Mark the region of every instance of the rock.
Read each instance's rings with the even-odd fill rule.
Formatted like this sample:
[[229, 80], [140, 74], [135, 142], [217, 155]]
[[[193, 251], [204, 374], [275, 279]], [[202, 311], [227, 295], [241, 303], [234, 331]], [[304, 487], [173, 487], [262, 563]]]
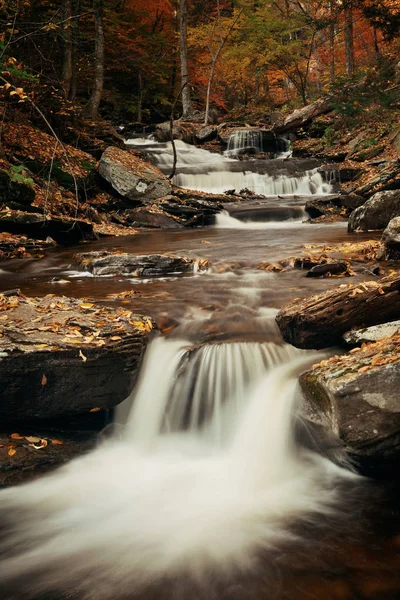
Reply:
[[381, 241], [384, 245], [383, 258], [385, 260], [400, 260], [400, 216], [391, 219], [387, 227], [384, 231], [382, 236]]
[[398, 154], [400, 154], [400, 127], [399, 125], [389, 136], [389, 140], [393, 147], [394, 147]]
[[276, 318], [279, 327], [285, 341], [299, 348], [310, 348], [318, 349], [330, 347], [341, 343], [343, 334], [355, 327], [369, 326], [387, 322], [397, 318], [400, 313], [400, 276], [382, 278], [380, 281], [369, 281], [355, 286], [351, 284], [338, 287], [319, 295], [295, 300], [281, 309]]
[[104, 251], [77, 254], [75, 257], [80, 267], [96, 276], [113, 275], [128, 275], [138, 277], [160, 277], [196, 271], [197, 270], [206, 270], [208, 267], [208, 262], [189, 258], [164, 255], [159, 254], [141, 255], [137, 255], [125, 253], [111, 253]]
[[274, 127], [278, 131], [288, 131], [302, 127], [312, 121], [316, 117], [322, 114], [325, 114], [333, 110], [332, 106], [324, 99], [318, 99], [318, 100], [306, 106], [296, 110], [285, 119], [283, 126]]
[[356, 457], [390, 457], [400, 452], [400, 398], [398, 392], [400, 385], [400, 336], [396, 335], [368, 345], [362, 349], [356, 349], [349, 354], [325, 361], [300, 377], [300, 384], [305, 398], [304, 411], [305, 416], [315, 423], [324, 425], [333, 431], [340, 439], [347, 450]]
[[340, 206], [340, 195], [335, 196], [330, 196], [326, 198], [320, 198], [308, 200], [305, 205], [305, 209], [311, 218], [317, 218], [321, 216], [328, 215], [339, 212], [338, 209]]
[[354, 193], [348, 194], [341, 194], [340, 199], [340, 205], [344, 208], [348, 209], [352, 211], [361, 206], [367, 202], [365, 198]]
[[345, 342], [351, 345], [360, 345], [367, 342], [373, 342], [386, 337], [390, 337], [400, 331], [400, 320], [396, 320], [371, 327], [353, 330], [344, 334], [343, 339], [344, 337]]
[[323, 277], [348, 273], [349, 264], [345, 262], [334, 262], [330, 263], [320, 264], [312, 267], [310, 271], [306, 275], [306, 277]]
[[196, 134], [196, 138], [199, 143], [203, 143], [211, 140], [216, 138], [217, 136], [217, 128], [214, 126], [208, 125], [210, 126], [205, 126], [200, 129]]
[[339, 173], [340, 181], [343, 183], [351, 182], [357, 180], [362, 174], [362, 169], [358, 169], [353, 167], [342, 167], [340, 168], [339, 169]]
[[126, 220], [136, 227], [146, 227], [168, 229], [182, 228], [184, 225], [174, 218], [158, 208], [157, 206], [152, 206], [148, 207], [140, 207], [136, 209], [128, 211], [125, 211]]
[[362, 185], [351, 190], [360, 195], [369, 198], [378, 192], [390, 190], [396, 190], [400, 189], [400, 160], [392, 160], [390, 161], [383, 161], [377, 168], [380, 174], [376, 175], [376, 169], [372, 170], [373, 175], [364, 183]]
[[22, 421], [32, 418], [52, 418], [109, 408], [116, 405], [127, 397], [132, 389], [147, 341], [147, 332], [153, 327], [149, 319], [133, 315], [131, 311], [101, 306], [85, 301], [50, 295], [43, 298], [5, 297], [0, 295], [1, 320], [0, 355], [0, 420]]
[[35, 192], [33, 186], [33, 181], [26, 177], [21, 177], [22, 181], [14, 180], [14, 178], [17, 174], [13, 177], [9, 171], [0, 170], [0, 203], [4, 203], [15, 202], [21, 205], [31, 205], [35, 198]]
[[112, 187], [120, 195], [137, 204], [144, 204], [151, 203], [155, 200], [171, 193], [172, 185], [168, 178], [157, 168], [144, 161], [131, 152], [114, 147], [108, 147], [102, 155], [99, 166], [99, 173]]
[[[173, 123], [173, 138], [176, 139], [181, 140], [189, 144], [195, 144], [198, 131], [200, 129], [200, 125], [189, 122], [175, 120]], [[156, 125], [154, 135], [159, 142], [167, 142], [171, 140], [170, 127], [170, 122], [168, 121]]]
[[48, 236], [60, 244], [73, 244], [83, 240], [92, 240], [96, 238], [93, 232], [93, 225], [87, 222], [64, 216], [62, 217], [29, 212], [25, 212], [14, 210], [2, 210], [0, 213], [0, 227], [2, 231], [18, 234], [23, 234], [33, 238], [46, 240]]
[[374, 158], [382, 153], [385, 149], [385, 145], [379, 145], [363, 150], [351, 155], [351, 159], [357, 162], [363, 162]]
[[360, 207], [353, 211], [350, 217], [348, 227], [349, 232], [356, 231], [363, 231], [385, 229], [391, 219], [400, 215], [400, 190], [392, 190], [377, 193]]

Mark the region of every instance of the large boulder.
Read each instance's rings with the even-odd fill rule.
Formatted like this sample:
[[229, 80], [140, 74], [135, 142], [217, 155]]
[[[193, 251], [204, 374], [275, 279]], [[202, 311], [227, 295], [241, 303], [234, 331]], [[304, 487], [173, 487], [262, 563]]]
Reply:
[[1, 325], [0, 348], [0, 420], [22, 421], [33, 418], [52, 418], [111, 408], [125, 399], [132, 389], [147, 340], [147, 333], [152, 327], [150, 319], [134, 315], [132, 311], [98, 305], [85, 301], [50, 295], [43, 298], [31, 298], [0, 295]]
[[157, 254], [143, 255], [139, 255], [124, 253], [111, 253], [103, 251], [78, 254], [75, 257], [80, 267], [90, 272], [95, 276], [116, 275], [128, 275], [138, 277], [160, 277], [197, 271], [198, 270], [206, 270], [208, 266], [208, 262], [189, 258]]
[[390, 221], [395, 217], [400, 216], [400, 190], [390, 190], [377, 193], [361, 206], [353, 211], [350, 217], [348, 227], [349, 232], [356, 231], [381, 230], [386, 228]]
[[383, 458], [400, 454], [400, 397], [398, 392], [400, 385], [400, 334], [388, 338], [356, 348], [348, 354], [334, 357], [317, 365], [310, 371], [301, 376], [300, 383], [305, 399], [304, 410], [305, 416], [314, 422], [333, 430], [350, 453], [361, 458], [366, 457]]
[[137, 204], [147, 204], [170, 193], [172, 188], [171, 182], [159, 169], [146, 162], [131, 152], [111, 146], [106, 149], [101, 158], [99, 165], [99, 173], [112, 187], [116, 192], [125, 198]]
[[383, 254], [382, 258], [386, 260], [400, 260], [400, 216], [391, 219], [387, 227], [384, 231], [381, 240], [383, 244]]

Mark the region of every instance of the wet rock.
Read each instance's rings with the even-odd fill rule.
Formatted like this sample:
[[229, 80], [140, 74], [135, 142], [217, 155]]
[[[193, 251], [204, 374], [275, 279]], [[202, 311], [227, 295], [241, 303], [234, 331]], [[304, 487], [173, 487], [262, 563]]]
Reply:
[[331, 215], [334, 213], [340, 213], [340, 205], [341, 197], [339, 195], [331, 197], [325, 198], [320, 198], [308, 200], [305, 205], [305, 209], [311, 218], [317, 218], [321, 216]]
[[379, 281], [369, 281], [355, 286], [351, 284], [343, 285], [319, 295], [295, 300], [281, 309], [276, 318], [279, 327], [285, 341], [299, 348], [321, 349], [340, 344], [343, 334], [355, 327], [369, 326], [387, 322], [397, 318], [400, 313], [400, 276], [383, 278]]
[[22, 234], [33, 238], [46, 240], [49, 236], [59, 244], [72, 244], [84, 240], [92, 240], [96, 238], [93, 232], [93, 225], [85, 221], [79, 220], [64, 216], [63, 217], [30, 212], [25, 212], [14, 210], [0, 210], [0, 226], [1, 230], [14, 234]]
[[390, 457], [400, 452], [400, 400], [398, 392], [400, 384], [400, 336], [396, 335], [365, 346], [362, 350], [357, 348], [349, 354], [325, 361], [300, 377], [300, 384], [305, 398], [304, 413], [309, 419], [334, 431], [349, 452], [358, 457]]
[[390, 220], [390, 221], [387, 227], [384, 231], [381, 240], [384, 246], [383, 252], [383, 256], [384, 260], [400, 260], [400, 216], [399, 216]]
[[356, 231], [364, 231], [385, 229], [391, 220], [395, 217], [400, 215], [400, 190], [394, 190], [392, 191], [386, 191], [377, 193], [360, 207], [353, 211], [350, 217], [348, 227], [349, 232]]
[[156, 207], [139, 207], [139, 208], [125, 212], [125, 216], [127, 221], [136, 227], [146, 227], [168, 229], [182, 228], [184, 225], [174, 218], [163, 211]]
[[349, 264], [345, 262], [334, 262], [330, 263], [320, 264], [312, 267], [305, 277], [324, 277], [341, 274], [348, 273]]
[[199, 261], [189, 258], [164, 255], [159, 254], [141, 255], [137, 255], [125, 253], [111, 253], [104, 251], [91, 252], [74, 255], [78, 265], [85, 270], [91, 272], [94, 276], [115, 275], [128, 275], [136, 277], [160, 277], [191, 272], [198, 270], [206, 270], [208, 267], [208, 261]]
[[112, 187], [116, 192], [125, 198], [137, 204], [144, 204], [151, 203], [156, 199], [163, 197], [171, 192], [172, 186], [168, 178], [157, 168], [144, 161], [131, 152], [114, 147], [108, 147], [102, 155], [99, 165], [99, 173]]
[[371, 327], [353, 330], [345, 334], [343, 337], [346, 342], [351, 345], [360, 345], [367, 342], [374, 342], [380, 339], [393, 336], [395, 334], [400, 331], [400, 320], [396, 320]]
[[7, 297], [0, 295], [1, 326], [0, 349], [0, 420], [22, 421], [32, 418], [39, 419], [59, 417], [113, 407], [126, 398], [132, 389], [147, 341], [147, 333], [152, 327], [150, 319], [136, 316], [131, 311], [99, 306], [89, 302], [50, 295], [43, 298]]
[[[199, 125], [191, 122], [179, 121], [175, 120], [173, 123], [173, 138], [176, 139], [181, 140], [189, 144], [195, 144], [198, 131], [201, 127]], [[156, 125], [154, 135], [159, 142], [167, 142], [171, 140], [170, 126], [170, 122], [168, 121]]]
[[344, 208], [348, 209], [352, 211], [361, 206], [367, 202], [365, 198], [354, 193], [350, 193], [348, 194], [341, 194], [340, 199], [340, 205]]

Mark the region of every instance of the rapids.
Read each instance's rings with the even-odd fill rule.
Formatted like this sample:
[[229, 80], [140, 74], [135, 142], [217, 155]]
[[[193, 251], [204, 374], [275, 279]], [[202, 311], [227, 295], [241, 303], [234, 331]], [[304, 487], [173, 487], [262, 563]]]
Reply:
[[[300, 253], [308, 244], [350, 241], [344, 224], [314, 225], [302, 223], [304, 197], [275, 197], [239, 206], [226, 206], [215, 227], [188, 231], [143, 231], [137, 235], [87, 244], [87, 250], [104, 249], [143, 253], [166, 252], [210, 259], [211, 266], [207, 273], [145, 280], [135, 278], [87, 276], [76, 268], [73, 249], [51, 249], [41, 261], [27, 259], [1, 264], [1, 289], [20, 287], [25, 294], [65, 293], [128, 306], [161, 322], [171, 319], [176, 327], [167, 339], [157, 334], [148, 347], [136, 389], [115, 411], [115, 424], [100, 438], [98, 448], [49, 475], [25, 485], [0, 491], [0, 584], [2, 600], [302, 600], [347, 600], [395, 598], [400, 588], [395, 509], [388, 488], [370, 483], [355, 473], [350, 461], [331, 434], [312, 426], [303, 419], [297, 376], [321, 357], [283, 345], [274, 320], [278, 308], [291, 299], [337, 285], [334, 279], [315, 281], [294, 270], [278, 274], [265, 271], [262, 264]], [[246, 171], [238, 161], [214, 155], [215, 164], [210, 167], [209, 157], [181, 146], [178, 172], [203, 188], [246, 186]], [[331, 184], [315, 169], [280, 159], [263, 163], [263, 173], [250, 173], [261, 178], [264, 192], [276, 186], [307, 193], [332, 191]], [[169, 147], [144, 140], [142, 144], [166, 170], [171, 164]], [[115, 293], [127, 290], [136, 292], [129, 300], [115, 300]]]

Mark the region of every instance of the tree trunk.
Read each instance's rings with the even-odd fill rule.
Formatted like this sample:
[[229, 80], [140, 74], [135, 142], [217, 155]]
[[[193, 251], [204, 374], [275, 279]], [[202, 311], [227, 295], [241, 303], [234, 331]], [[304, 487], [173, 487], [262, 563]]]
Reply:
[[206, 104], [205, 117], [204, 124], [207, 125], [208, 123], [209, 118], [210, 98], [212, 83], [215, 71], [216, 62], [218, 57], [218, 53], [212, 60], [210, 73], [208, 82], [206, 100]]
[[138, 96], [137, 115], [137, 119], [138, 123], [142, 123], [142, 112], [143, 92], [143, 82], [141, 73], [139, 70], [138, 74], [138, 78], [139, 92]]
[[334, 4], [333, 0], [331, 0], [330, 5], [330, 16], [331, 22], [329, 28], [329, 38], [330, 60], [330, 83], [333, 87], [335, 83], [335, 23]]
[[94, 119], [98, 116], [98, 111], [102, 95], [104, 82], [104, 35], [103, 24], [104, 0], [94, 0], [95, 39], [95, 71], [92, 94], [87, 105], [87, 111], [90, 117]]
[[382, 278], [380, 281], [370, 281], [357, 285], [348, 285], [331, 290], [319, 295], [296, 300], [282, 308], [278, 314], [276, 320], [285, 341], [299, 348], [318, 349], [330, 347], [341, 343], [343, 334], [355, 327], [359, 328], [384, 323], [398, 318], [400, 309], [400, 276]]
[[72, 7], [72, 0], [63, 0], [63, 17], [64, 21], [63, 40], [63, 55], [62, 78], [62, 84], [65, 98], [68, 99], [70, 93], [72, 82], [73, 39]]
[[183, 117], [189, 117], [192, 113], [191, 97], [190, 92], [188, 69], [187, 42], [187, 13], [186, 0], [180, 0], [180, 49], [181, 71], [182, 102], [183, 113]]
[[72, 57], [71, 65], [72, 69], [71, 76], [71, 87], [69, 93], [69, 99], [71, 102], [75, 102], [77, 91], [78, 75], [77, 70], [78, 54], [78, 50], [80, 10], [80, 0], [73, 0], [73, 20], [72, 43]]
[[345, 6], [345, 42], [346, 64], [346, 72], [348, 77], [351, 78], [354, 76], [355, 69], [354, 54], [354, 33], [353, 10], [353, 4], [352, 0], [348, 0]]

